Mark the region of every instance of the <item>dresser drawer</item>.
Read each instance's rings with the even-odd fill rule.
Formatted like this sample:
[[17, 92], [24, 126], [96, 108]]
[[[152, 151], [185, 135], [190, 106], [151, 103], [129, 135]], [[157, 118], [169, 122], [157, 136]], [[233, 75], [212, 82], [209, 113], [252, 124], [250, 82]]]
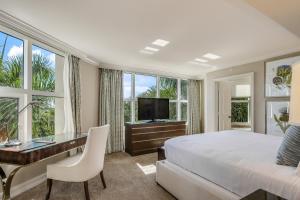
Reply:
[[185, 129], [179, 129], [177, 130], [168, 130], [164, 131], [150, 132], [146, 133], [132, 134], [132, 140], [133, 142], [137, 141], [146, 140], [155, 139], [171, 137], [180, 136], [185, 134]]
[[165, 131], [172, 130], [185, 129], [186, 127], [185, 123], [180, 125], [169, 125], [163, 126], [159, 125], [161, 126], [144, 127], [141, 127], [137, 128], [139, 127], [131, 128], [132, 135], [133, 134], [145, 133], [152, 132]]

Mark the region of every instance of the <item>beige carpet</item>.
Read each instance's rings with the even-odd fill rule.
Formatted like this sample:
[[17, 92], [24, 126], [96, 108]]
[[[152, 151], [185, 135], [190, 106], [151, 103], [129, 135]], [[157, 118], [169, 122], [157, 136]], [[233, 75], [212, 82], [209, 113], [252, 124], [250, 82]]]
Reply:
[[[155, 179], [155, 175], [154, 173], [146, 175], [139, 167], [145, 168], [146, 173], [152, 170], [153, 167], [144, 167], [156, 163], [157, 155], [156, 153], [132, 157], [125, 153], [116, 153], [106, 156], [104, 171], [104, 176], [106, 181], [107, 187], [105, 190], [101, 184], [100, 175], [89, 181], [89, 186], [90, 196], [92, 200], [169, 200], [173, 200], [173, 197], [156, 184]], [[56, 181], [54, 181], [50, 200], [51, 199], [60, 200], [81, 200], [85, 199], [84, 196], [83, 184], [79, 183], [67, 183]], [[13, 199], [15, 200], [37, 200], [44, 199], [46, 192], [46, 183], [43, 183]]]

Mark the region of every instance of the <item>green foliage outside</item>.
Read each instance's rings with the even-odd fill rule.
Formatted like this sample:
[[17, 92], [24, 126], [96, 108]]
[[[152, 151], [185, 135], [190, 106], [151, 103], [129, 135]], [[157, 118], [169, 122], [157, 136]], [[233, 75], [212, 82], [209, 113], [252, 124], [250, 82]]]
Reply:
[[[54, 99], [47, 97], [33, 96], [33, 100], [41, 101], [40, 107], [34, 107], [32, 112], [33, 130], [33, 137], [37, 137], [49, 135], [54, 134], [54, 114], [55, 110], [54, 105]], [[4, 60], [4, 53], [6, 46], [6, 39], [0, 47], [2, 47], [0, 50], [0, 86], [16, 88], [23, 88], [23, 71], [24, 67], [23, 55], [21, 55], [10, 57], [6, 60]], [[55, 90], [55, 72], [48, 57], [40, 54], [33, 54], [32, 61], [32, 87], [34, 90], [47, 91], [51, 92]], [[15, 100], [8, 101], [7, 98], [0, 98], [0, 129], [5, 123], [9, 123], [9, 134], [11, 138], [16, 138], [18, 129], [18, 115], [17, 113], [18, 105]]]
[[[17, 138], [18, 128], [18, 124], [16, 123], [17, 119], [16, 117], [18, 113], [18, 109], [17, 111], [18, 105], [18, 99], [16, 98], [8, 98], [4, 97], [0, 98], [0, 141], [4, 141], [5, 140], [7, 135], [6, 132], [6, 125], [11, 138]], [[13, 122], [11, 123], [6, 123], [8, 122]]]
[[131, 105], [130, 107], [131, 102], [129, 101], [125, 101], [124, 104], [124, 122], [131, 122]]
[[[177, 81], [176, 79], [164, 78], [160, 78], [160, 97], [163, 98], [176, 99], [177, 97]], [[124, 105], [124, 121], [126, 122], [130, 122], [131, 120], [131, 109], [130, 102], [125, 100]], [[147, 97], [151, 98], [156, 97], [156, 94], [157, 90], [156, 86], [152, 86], [146, 91], [137, 96], [138, 97]], [[170, 119], [176, 120], [177, 116], [176, 105], [176, 103], [170, 103]], [[135, 119], [137, 122], [137, 113], [138, 109], [137, 107], [137, 103], [135, 103]]]
[[232, 102], [231, 115], [231, 122], [247, 123], [248, 121], [248, 107], [249, 103], [247, 102]]

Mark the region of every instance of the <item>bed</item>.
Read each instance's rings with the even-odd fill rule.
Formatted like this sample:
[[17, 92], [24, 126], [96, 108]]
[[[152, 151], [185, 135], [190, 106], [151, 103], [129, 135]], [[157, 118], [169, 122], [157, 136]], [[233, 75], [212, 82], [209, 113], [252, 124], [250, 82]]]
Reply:
[[236, 131], [232, 130], [219, 132], [177, 137], [166, 141], [165, 148], [166, 160], [157, 162], [157, 170], [156, 181], [159, 184], [179, 199], [186, 199], [191, 200], [195, 199], [216, 200], [237, 200], [258, 189], [263, 189], [290, 200], [300, 200], [300, 177], [296, 175], [296, 168], [292, 167], [276, 165], [276, 158], [277, 150], [282, 142], [282, 137], [273, 136], [243, 131]]

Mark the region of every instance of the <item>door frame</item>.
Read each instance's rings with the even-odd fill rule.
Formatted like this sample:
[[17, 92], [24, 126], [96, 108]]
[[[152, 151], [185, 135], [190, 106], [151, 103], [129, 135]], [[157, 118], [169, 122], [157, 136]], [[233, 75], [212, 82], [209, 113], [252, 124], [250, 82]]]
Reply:
[[217, 125], [217, 129], [218, 131], [220, 130], [219, 123], [219, 82], [233, 79], [238, 78], [246, 77], [250, 77], [251, 93], [251, 105], [250, 103], [251, 109], [250, 107], [251, 113], [251, 131], [254, 131], [255, 124], [254, 117], [255, 113], [254, 108], [255, 95], [254, 90], [255, 85], [254, 78], [254, 72], [249, 72], [251, 73], [247, 73], [241, 74], [228, 76], [220, 78], [213, 79], [213, 80], [215, 87], [216, 100], [215, 103], [215, 110], [217, 111], [215, 114], [214, 119], [216, 123], [215, 124]]

